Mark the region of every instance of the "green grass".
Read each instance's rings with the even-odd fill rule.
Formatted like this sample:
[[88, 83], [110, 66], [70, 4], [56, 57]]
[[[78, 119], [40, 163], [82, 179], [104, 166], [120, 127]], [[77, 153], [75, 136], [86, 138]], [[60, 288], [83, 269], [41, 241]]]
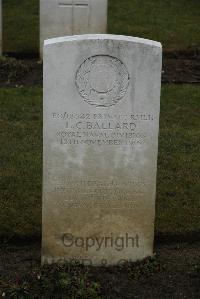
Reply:
[[[39, 86], [32, 88], [0, 88], [0, 99], [2, 118], [0, 125], [1, 131], [1, 138], [0, 159], [1, 163], [0, 212], [0, 236], [10, 237], [17, 236], [23, 237], [40, 236], [41, 226], [41, 206], [42, 200], [41, 196], [42, 180], [42, 90]], [[166, 85], [162, 88], [161, 109], [160, 138], [158, 168], [157, 197], [156, 228], [157, 233], [184, 233], [200, 230], [200, 204], [199, 197], [200, 189], [199, 185], [200, 177], [199, 141], [200, 137], [199, 121], [200, 109], [199, 99], [200, 95], [200, 87], [192, 85]]]
[[199, 119], [200, 111], [200, 105], [199, 101], [200, 95], [200, 87], [188, 85], [167, 85], [162, 88], [161, 106], [160, 129], [158, 169], [157, 200], [156, 227], [158, 232], [183, 233], [193, 231], [200, 231], [200, 170], [200, 159], [199, 155], [200, 151], [200, 123]]
[[[136, 36], [160, 41], [163, 45], [165, 49], [181, 49], [196, 48], [200, 46], [200, 0], [147, 0], [143, 1], [139, 0], [109, 0], [108, 29], [108, 33]], [[25, 53], [38, 52], [39, 44], [39, 0], [3, 0], [3, 13], [4, 31], [3, 38], [5, 52], [12, 52]]]
[[41, 88], [15, 89], [0, 89], [0, 98], [2, 118], [0, 125], [1, 131], [1, 140], [2, 144], [0, 152], [1, 170], [1, 178], [0, 223], [0, 235], [4, 235], [8, 237], [13, 236], [35, 236], [40, 234], [41, 214], [41, 196], [42, 162], [42, 93]]
[[194, 48], [200, 45], [200, 0], [147, 0], [143, 1], [139, 0], [109, 0], [109, 32], [117, 34], [121, 34], [146, 38], [154, 40], [160, 41], [165, 49], [186, 49], [191, 47]]
[[39, 0], [3, 0], [3, 51], [7, 53], [7, 52], [12, 53], [24, 53], [28, 54], [33, 53], [38, 53], [39, 49]]

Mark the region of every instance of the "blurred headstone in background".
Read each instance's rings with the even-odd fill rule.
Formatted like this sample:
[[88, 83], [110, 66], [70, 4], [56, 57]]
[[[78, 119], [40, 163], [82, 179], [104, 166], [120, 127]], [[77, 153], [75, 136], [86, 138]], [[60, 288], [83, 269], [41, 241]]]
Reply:
[[40, 57], [42, 58], [43, 47], [43, 43], [45, 39], [63, 36], [84, 34], [91, 33], [106, 33], [107, 25], [107, 0], [40, 0]]

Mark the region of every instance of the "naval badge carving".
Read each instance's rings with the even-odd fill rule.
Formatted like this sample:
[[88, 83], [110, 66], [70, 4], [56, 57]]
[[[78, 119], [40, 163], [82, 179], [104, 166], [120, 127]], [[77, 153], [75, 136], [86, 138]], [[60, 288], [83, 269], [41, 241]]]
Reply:
[[129, 84], [130, 77], [128, 71], [126, 67], [122, 61], [115, 57], [104, 55], [97, 55], [89, 58], [84, 61], [80, 66], [77, 71], [75, 80], [77, 89], [82, 98], [89, 104], [98, 107], [109, 107], [114, 105], [120, 101], [125, 95], [127, 91]]

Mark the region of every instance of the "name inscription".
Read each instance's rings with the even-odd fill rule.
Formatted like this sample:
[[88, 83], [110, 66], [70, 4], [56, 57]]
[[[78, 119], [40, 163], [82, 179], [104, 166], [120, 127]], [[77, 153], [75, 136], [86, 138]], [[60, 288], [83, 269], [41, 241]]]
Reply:
[[123, 145], [127, 146], [131, 146], [138, 145], [146, 143], [148, 139], [148, 135], [145, 129], [141, 129], [141, 122], [146, 123], [148, 125], [154, 121], [154, 116], [148, 113], [142, 114], [111, 114], [107, 113], [103, 114], [97, 113], [99, 114], [81, 113], [82, 114], [65, 112], [61, 113], [55, 112], [52, 115], [52, 120], [62, 122], [62, 129], [56, 132], [57, 142], [62, 145], [77, 145], [81, 144], [88, 145], [95, 145], [100, 146], [104, 145], [119, 146]]

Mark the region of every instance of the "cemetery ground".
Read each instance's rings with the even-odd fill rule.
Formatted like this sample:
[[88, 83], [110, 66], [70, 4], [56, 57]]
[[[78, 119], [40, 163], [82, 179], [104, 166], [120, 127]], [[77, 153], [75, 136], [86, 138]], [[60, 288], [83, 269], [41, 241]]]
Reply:
[[4, 50], [7, 56], [0, 59], [0, 99], [1, 115], [0, 128], [1, 132], [0, 165], [1, 178], [0, 199], [0, 296], [19, 298], [156, 298], [200, 298], [200, 270], [200, 212], [199, 191], [200, 167], [199, 150], [200, 80], [199, 46], [200, 42], [199, 12], [200, 8], [199, 0], [188, 1], [184, 0], [177, 1], [147, 0], [143, 6], [139, 0], [109, 0], [108, 29], [110, 33], [144, 37], [162, 42], [164, 49], [163, 83], [197, 83], [195, 84], [163, 84], [162, 90], [157, 183], [155, 257], [147, 259], [143, 262], [99, 269], [73, 265], [46, 267], [42, 268], [40, 264], [41, 250], [42, 155], [42, 64], [38, 61], [39, 37], [38, 0], [21, 0], [19, 6], [16, 0], [4, 0]]
[[[108, 33], [142, 37], [162, 42], [164, 49], [189, 51], [198, 48], [200, 44], [200, 26], [199, 28], [200, 18], [199, 14], [200, 8], [200, 4], [199, 0], [180, 0], [176, 1], [172, 0], [165, 1], [161, 0], [145, 0], [145, 5], [139, 0], [109, 0], [108, 19]], [[39, 0], [20, 0], [20, 6], [16, 0], [3, 0], [3, 21], [4, 25], [3, 32], [4, 52], [21, 55], [24, 57], [25, 53], [28, 56], [38, 55], [39, 47]]]
[[30, 298], [34, 295], [38, 298], [43, 295], [45, 299], [51, 294], [57, 294], [60, 299], [64, 294], [72, 298], [194, 298], [199, 298], [199, 278], [200, 268], [199, 241], [200, 225], [199, 214], [200, 210], [199, 201], [199, 171], [200, 167], [199, 152], [199, 115], [200, 109], [199, 102], [200, 90], [199, 85], [185, 84], [165, 84], [162, 88], [160, 128], [158, 170], [156, 212], [156, 227], [155, 258], [139, 263], [107, 268], [83, 268], [78, 265], [72, 267], [68, 265], [61, 267], [40, 267], [41, 210], [42, 168], [42, 90], [41, 86], [4, 88], [0, 89], [2, 143], [1, 152], [1, 174], [2, 178], [0, 212], [0, 234], [1, 238], [0, 255], [0, 290], [6, 294]]

